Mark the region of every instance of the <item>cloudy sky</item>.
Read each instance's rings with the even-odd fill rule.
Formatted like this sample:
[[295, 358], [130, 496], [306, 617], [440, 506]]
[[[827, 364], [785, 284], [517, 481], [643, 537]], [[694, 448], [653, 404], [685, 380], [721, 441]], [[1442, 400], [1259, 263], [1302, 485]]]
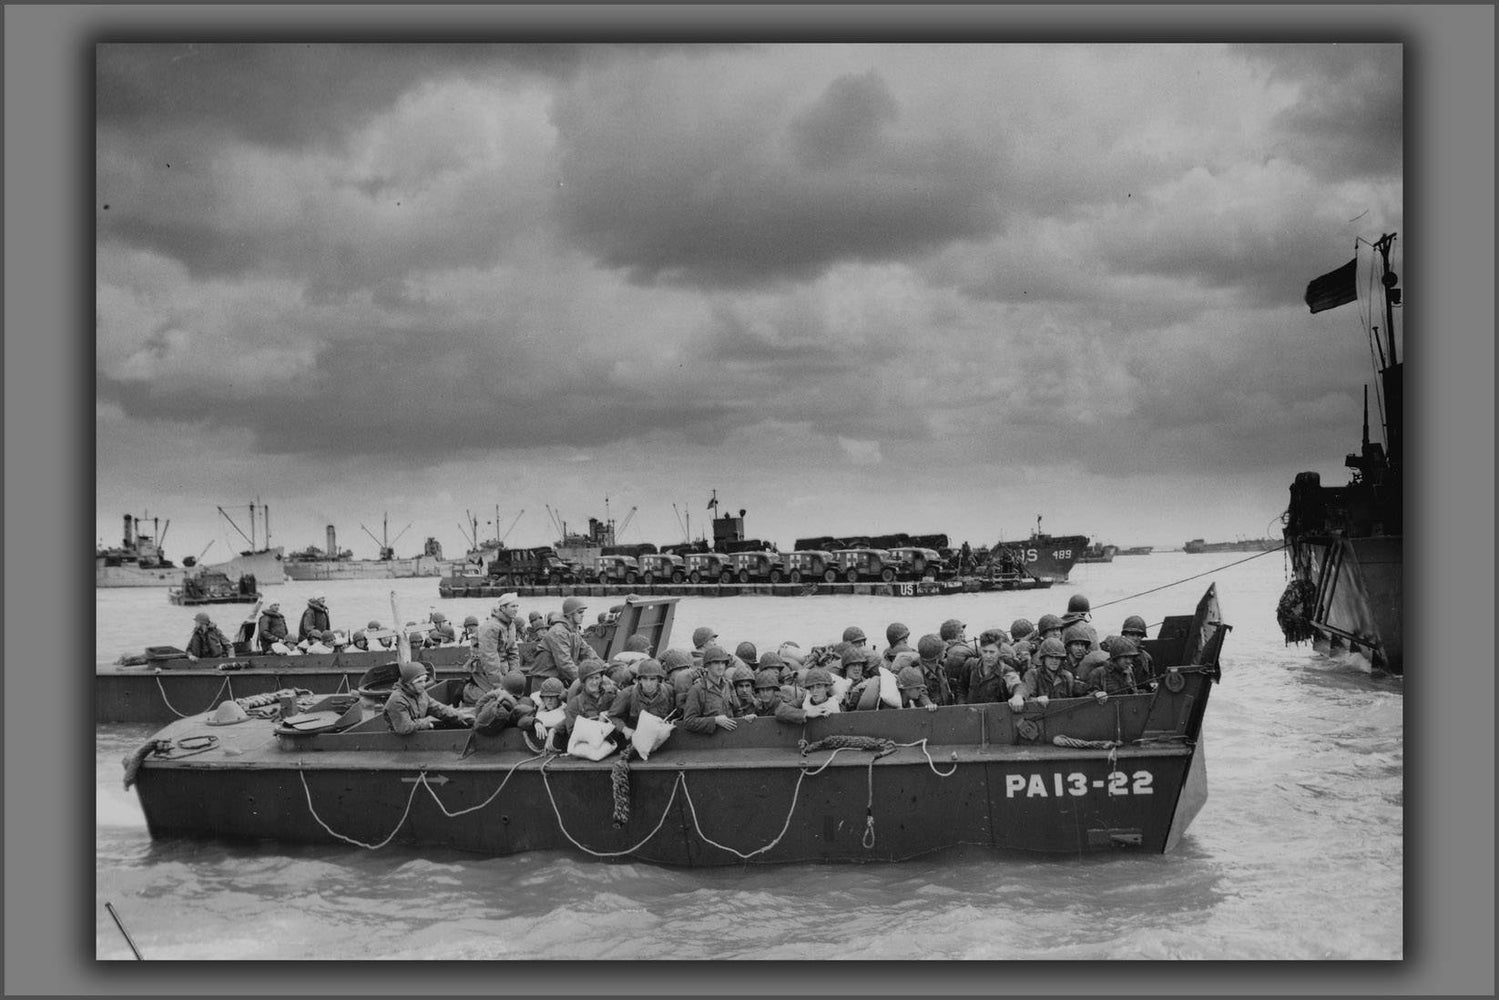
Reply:
[[358, 556], [373, 556], [384, 516], [403, 556], [430, 534], [461, 556], [468, 510], [522, 546], [556, 539], [547, 505], [577, 528], [591, 515], [635, 513], [622, 541], [673, 542], [707, 527], [709, 493], [747, 514], [748, 533], [790, 547], [796, 536], [937, 531], [978, 545], [1044, 528], [1130, 546], [1277, 534], [1292, 475], [1309, 468], [1336, 482], [1360, 432], [1362, 387], [1373, 371], [1359, 304], [1311, 316], [1301, 299], [1308, 280], [1352, 258], [1356, 241], [1402, 230], [1402, 53], [1400, 45], [717, 45], [617, 46], [106, 44], [97, 48], [96, 401], [97, 541], [116, 544], [125, 512], [171, 518], [168, 555], [221, 558], [244, 543], [215, 509], [222, 504], [248, 532], [247, 503], [269, 504], [275, 545], [322, 545], [327, 523]]

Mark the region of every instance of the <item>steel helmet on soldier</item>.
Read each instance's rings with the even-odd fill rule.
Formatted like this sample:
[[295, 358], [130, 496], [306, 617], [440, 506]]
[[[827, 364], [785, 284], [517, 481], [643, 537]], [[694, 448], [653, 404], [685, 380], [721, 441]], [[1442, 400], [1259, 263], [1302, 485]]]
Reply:
[[656, 659], [648, 658], [641, 661], [636, 672], [637, 679], [654, 678], [660, 679], [666, 677], [666, 672], [662, 664]]
[[729, 662], [730, 657], [726, 650], [715, 644], [711, 644], [703, 647], [702, 661], [704, 665], [714, 662]]
[[370, 620], [366, 627], [368, 630], [380, 630], [382, 627], [379, 622], [375, 620]]
[[932, 634], [926, 634], [919, 639], [917, 649], [922, 659], [930, 660], [941, 654], [946, 647], [944, 642], [939, 636]]
[[1137, 615], [1132, 615], [1126, 618], [1121, 628], [1121, 632], [1126, 636], [1131, 632], [1139, 632], [1142, 637], [1147, 633], [1147, 626], [1143, 618]]
[[578, 676], [579, 680], [585, 680], [590, 677], [603, 673], [605, 665], [602, 661], [596, 658], [592, 658], [582, 661], [578, 666]]
[[779, 668], [772, 669], [762, 669], [755, 674], [754, 683], [755, 690], [777, 689], [780, 685]]
[[897, 687], [903, 691], [910, 691], [925, 688], [925, 679], [921, 671], [917, 667], [908, 666], [901, 669], [897, 675]]
[[199, 612], [194, 615], [194, 622], [201, 624], [211, 624], [211, 617], [205, 612]]
[[867, 654], [865, 650], [851, 646], [844, 650], [841, 656], [840, 661], [841, 666], [845, 668], [856, 663], [862, 665], [867, 662]]
[[701, 626], [694, 630], [692, 637], [694, 648], [702, 648], [713, 639], [717, 637], [715, 632], [711, 627]]
[[1112, 659], [1132, 658], [1138, 655], [1138, 649], [1135, 643], [1131, 638], [1124, 636], [1112, 637], [1110, 652]]
[[910, 634], [910, 630], [906, 625], [897, 622], [889, 624], [886, 630], [887, 644], [892, 646], [908, 638]]
[[1052, 629], [1061, 629], [1063, 625], [1061, 618], [1053, 614], [1046, 614], [1041, 617], [1036, 626], [1035, 631], [1039, 634], [1043, 634]]
[[479, 621], [476, 616], [470, 615], [465, 618], [463, 623], [464, 627], [476, 627], [479, 625]]
[[1035, 631], [1035, 627], [1029, 620], [1022, 618], [1018, 618], [1012, 624], [1010, 628], [1010, 635], [1012, 640], [1017, 641]]
[[863, 630], [857, 626], [850, 626], [843, 631], [842, 640], [849, 643], [855, 643], [863, 641], [867, 641], [867, 637]]
[[626, 642], [625, 650], [629, 652], [644, 652], [648, 653], [650, 650], [650, 641], [648, 637], [639, 633], [630, 636]]
[[804, 682], [804, 686], [810, 688], [818, 685], [831, 686], [832, 682], [832, 675], [826, 670], [820, 667], [815, 667], [808, 670]]
[[566, 616], [587, 609], [586, 601], [580, 597], [575, 596], [566, 598], [563, 604], [562, 611], [563, 615]]
[[767, 669], [779, 672], [785, 664], [783, 659], [774, 651], [766, 651], [760, 655], [757, 665], [758, 671], [762, 672]]
[[560, 679], [553, 677], [547, 677], [541, 684], [539, 690], [540, 695], [560, 697], [564, 694], [564, 687]]
[[400, 665], [400, 678], [402, 682], [411, 683], [427, 677], [425, 666], [421, 661], [406, 661]]
[[736, 646], [735, 656], [746, 664], [754, 667], [757, 663], [758, 657], [755, 645], [751, 642], [747, 641], [743, 641]]
[[749, 667], [743, 664], [737, 664], [728, 671], [727, 678], [731, 684], [748, 683], [753, 684], [754, 678], [754, 673]]
[[1085, 642], [1091, 647], [1095, 638], [1091, 628], [1081, 623], [1075, 623], [1065, 629], [1062, 639], [1064, 645], [1070, 645], [1076, 642]]
[[1074, 614], [1086, 616], [1090, 613], [1090, 603], [1087, 597], [1081, 594], [1074, 594], [1069, 600], [1067, 607], [1066, 613], [1070, 615]]
[[944, 642], [957, 639], [966, 627], [966, 624], [957, 619], [949, 619], [942, 624], [939, 631], [939, 636]]
[[1065, 659], [1066, 655], [1066, 650], [1061, 640], [1054, 637], [1049, 637], [1042, 642], [1037, 655], [1042, 658], [1049, 656], [1055, 656]]
[[693, 666], [693, 657], [684, 650], [676, 649], [668, 649], [660, 658], [663, 669], [668, 673]]
[[524, 674], [512, 670], [504, 675], [501, 679], [501, 686], [509, 693], [518, 698], [524, 694], [526, 682]]

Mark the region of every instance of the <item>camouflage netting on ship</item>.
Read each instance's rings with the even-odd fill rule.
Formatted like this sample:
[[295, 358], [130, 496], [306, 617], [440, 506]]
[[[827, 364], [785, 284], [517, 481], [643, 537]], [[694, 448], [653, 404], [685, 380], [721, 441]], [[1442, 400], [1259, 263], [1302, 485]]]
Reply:
[[1308, 581], [1293, 578], [1287, 585], [1279, 601], [1276, 617], [1287, 644], [1311, 642], [1317, 635], [1311, 624], [1317, 588]]

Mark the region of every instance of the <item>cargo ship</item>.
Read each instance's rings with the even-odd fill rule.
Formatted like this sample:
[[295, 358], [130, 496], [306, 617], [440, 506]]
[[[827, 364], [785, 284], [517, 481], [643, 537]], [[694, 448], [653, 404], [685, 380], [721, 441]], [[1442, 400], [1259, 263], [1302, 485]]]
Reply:
[[[1389, 261], [1396, 234], [1386, 234], [1370, 246], [1382, 293], [1382, 309], [1372, 302], [1364, 321], [1384, 318], [1383, 340], [1376, 325], [1368, 327], [1371, 349], [1376, 352], [1378, 403], [1383, 417], [1384, 443], [1371, 440], [1367, 384], [1364, 390], [1363, 431], [1360, 451], [1346, 455], [1345, 464], [1352, 474], [1346, 486], [1323, 486], [1318, 472], [1305, 471], [1295, 475], [1284, 520], [1284, 540], [1290, 552], [1291, 578], [1280, 600], [1277, 617], [1288, 643], [1312, 642], [1317, 650], [1334, 655], [1354, 653], [1367, 659], [1372, 669], [1403, 675], [1403, 346], [1395, 335], [1395, 312], [1403, 300], [1399, 280]], [[1357, 300], [1358, 253], [1349, 263], [1310, 282], [1305, 300], [1313, 313]]]
[[441, 543], [433, 537], [427, 537], [422, 554], [408, 558], [395, 558], [393, 545], [388, 538], [388, 517], [386, 517], [384, 538], [377, 538], [364, 528], [378, 546], [380, 555], [378, 559], [355, 559], [351, 549], [339, 550], [335, 525], [326, 525], [326, 550], [312, 546], [289, 554], [284, 561], [286, 574], [291, 580], [310, 581], [335, 581], [427, 577], [440, 577], [451, 567], [443, 558]]
[[[143, 587], [182, 587], [190, 569], [195, 569], [222, 574], [235, 580], [245, 576], [252, 576], [259, 585], [284, 583], [286, 576], [283, 567], [283, 551], [280, 547], [255, 549], [253, 539], [252, 547], [223, 562], [198, 566], [191, 556], [179, 565], [166, 558], [161, 544], [170, 525], [169, 519], [164, 527], [158, 517], [125, 515], [122, 545], [96, 549], [96, 588]], [[149, 522], [152, 528], [149, 534], [140, 529]]]

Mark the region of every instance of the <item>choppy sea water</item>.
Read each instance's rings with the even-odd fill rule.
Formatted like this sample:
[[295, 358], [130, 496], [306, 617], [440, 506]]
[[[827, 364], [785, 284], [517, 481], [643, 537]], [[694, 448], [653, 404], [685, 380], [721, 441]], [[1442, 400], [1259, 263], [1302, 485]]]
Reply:
[[[1075, 591], [1090, 597], [1101, 636], [1136, 612], [1154, 625], [1168, 614], [1189, 614], [1210, 581], [1217, 584], [1225, 619], [1235, 627], [1223, 651], [1223, 678], [1204, 721], [1209, 799], [1177, 850], [1168, 855], [1049, 859], [962, 849], [899, 864], [673, 869], [547, 851], [497, 859], [429, 850], [151, 841], [134, 793], [123, 791], [121, 759], [150, 735], [152, 726], [99, 726], [96, 735], [96, 955], [100, 960], [134, 958], [103, 904], [110, 901], [147, 959], [1055, 959], [1398, 959], [1402, 956], [1403, 681], [1284, 644], [1273, 614], [1287, 575], [1284, 555], [1160, 553], [1074, 567], [1070, 581], [1045, 591], [932, 598], [683, 598], [677, 611], [673, 645], [687, 645], [696, 625], [712, 625], [730, 645], [747, 638], [765, 648], [789, 639], [805, 647], [836, 640], [846, 625], [859, 624], [881, 647], [886, 624], [902, 621], [918, 636], [957, 616], [970, 632], [1062, 610]], [[486, 600], [440, 600], [435, 579], [282, 584], [267, 591], [294, 620], [310, 595], [325, 594], [335, 627], [389, 619], [392, 590], [403, 619], [440, 607], [449, 617], [488, 613]], [[194, 609], [169, 605], [163, 588], [97, 590], [98, 662], [157, 644], [185, 645]], [[245, 608], [214, 608], [220, 623], [233, 625]], [[556, 598], [523, 600], [524, 609], [559, 606]]]

